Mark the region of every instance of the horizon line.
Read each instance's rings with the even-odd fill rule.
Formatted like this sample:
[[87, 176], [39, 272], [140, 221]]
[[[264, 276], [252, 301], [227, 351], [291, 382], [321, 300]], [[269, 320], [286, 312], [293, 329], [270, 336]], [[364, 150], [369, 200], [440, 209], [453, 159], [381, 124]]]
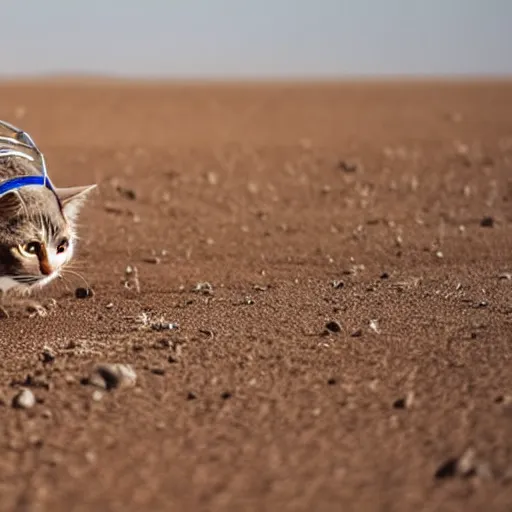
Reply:
[[181, 76], [147, 74], [143, 75], [119, 73], [72, 72], [68, 73], [53, 72], [39, 73], [4, 74], [0, 72], [0, 84], [17, 83], [46, 83], [50, 82], [73, 83], [80, 82], [106, 84], [104, 83], [127, 84], [135, 83], [150, 84], [265, 84], [283, 84], [292, 83], [315, 84], [363, 82], [375, 83], [385, 82], [481, 82], [512, 81], [512, 73], [394, 73], [330, 74], [309, 76], [305, 75], [280, 75], [264, 74], [251, 76], [231, 74], [221, 75], [179, 75]]

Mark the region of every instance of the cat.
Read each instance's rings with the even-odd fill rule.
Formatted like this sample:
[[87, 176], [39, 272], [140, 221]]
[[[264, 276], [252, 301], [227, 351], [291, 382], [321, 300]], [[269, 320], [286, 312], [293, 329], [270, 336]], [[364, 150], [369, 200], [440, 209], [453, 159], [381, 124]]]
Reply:
[[[77, 239], [76, 222], [79, 211], [86, 198], [96, 185], [51, 189], [45, 186], [25, 186], [12, 191], [0, 197], [0, 296], [17, 291], [25, 292], [42, 288], [59, 276], [72, 259]], [[14, 155], [0, 157], [0, 184], [6, 180], [16, 177], [41, 175], [41, 170], [29, 159]]]

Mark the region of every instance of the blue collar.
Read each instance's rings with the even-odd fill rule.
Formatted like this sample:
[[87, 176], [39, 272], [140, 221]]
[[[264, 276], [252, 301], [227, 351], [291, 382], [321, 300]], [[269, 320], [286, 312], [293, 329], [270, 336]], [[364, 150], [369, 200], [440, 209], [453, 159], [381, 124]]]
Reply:
[[[31, 175], [12, 178], [0, 183], [0, 197], [6, 194], [27, 186], [43, 186], [53, 192], [62, 211], [62, 203], [48, 176], [44, 156], [39, 150], [30, 136], [24, 132], [4, 121], [0, 121], [0, 128], [6, 128], [15, 135], [15, 138], [0, 135], [0, 141], [8, 143], [9, 145], [21, 148], [27, 148], [33, 151], [39, 156], [41, 161], [42, 175]], [[19, 157], [27, 159], [33, 162], [34, 158], [25, 152], [11, 148], [0, 148], [0, 158], [5, 157]]]
[[0, 197], [8, 193], [27, 186], [45, 186], [50, 190], [56, 195], [55, 191], [48, 177], [41, 175], [32, 175], [28, 176], [17, 177], [13, 178], [0, 183]]

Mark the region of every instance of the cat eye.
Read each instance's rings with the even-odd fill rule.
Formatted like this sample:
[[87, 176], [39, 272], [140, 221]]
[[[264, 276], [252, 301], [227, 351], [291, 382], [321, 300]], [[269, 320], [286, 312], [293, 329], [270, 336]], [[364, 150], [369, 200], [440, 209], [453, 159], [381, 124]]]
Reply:
[[41, 245], [38, 241], [33, 241], [28, 243], [21, 246], [20, 247], [20, 251], [30, 256], [33, 256], [38, 255], [41, 249]]
[[57, 247], [57, 254], [61, 254], [61, 253], [65, 252], [69, 245], [69, 241], [67, 239], [63, 239]]

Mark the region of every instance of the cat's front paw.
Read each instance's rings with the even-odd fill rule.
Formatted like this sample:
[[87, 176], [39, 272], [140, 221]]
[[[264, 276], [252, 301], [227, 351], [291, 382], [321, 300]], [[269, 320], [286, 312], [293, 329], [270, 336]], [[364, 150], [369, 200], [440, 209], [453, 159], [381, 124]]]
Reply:
[[52, 308], [56, 303], [54, 299], [47, 300], [44, 304], [31, 299], [24, 299], [16, 298], [18, 299], [2, 300], [0, 307], [0, 319], [4, 318], [23, 318], [46, 317]]

